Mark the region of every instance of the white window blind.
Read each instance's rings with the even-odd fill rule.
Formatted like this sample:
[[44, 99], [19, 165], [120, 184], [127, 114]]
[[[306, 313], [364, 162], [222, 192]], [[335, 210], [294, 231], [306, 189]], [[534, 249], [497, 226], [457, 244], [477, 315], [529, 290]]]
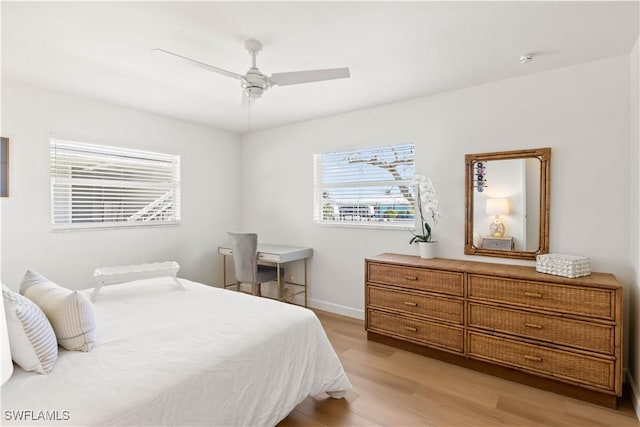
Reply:
[[415, 171], [415, 155], [413, 142], [395, 145], [319, 154], [314, 155], [315, 185], [314, 221], [320, 224], [395, 227], [414, 227], [414, 191], [411, 181]]
[[52, 224], [57, 228], [76, 228], [141, 225], [177, 224], [180, 219], [180, 156], [54, 139], [50, 139], [50, 165], [52, 212]]

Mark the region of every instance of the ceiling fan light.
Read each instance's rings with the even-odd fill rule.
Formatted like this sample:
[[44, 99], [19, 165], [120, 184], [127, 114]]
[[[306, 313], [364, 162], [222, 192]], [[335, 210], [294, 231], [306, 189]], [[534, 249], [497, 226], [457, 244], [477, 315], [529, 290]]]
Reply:
[[245, 88], [245, 92], [249, 98], [258, 99], [256, 98], [261, 98], [264, 91], [263, 88], [255, 86], [250, 86]]

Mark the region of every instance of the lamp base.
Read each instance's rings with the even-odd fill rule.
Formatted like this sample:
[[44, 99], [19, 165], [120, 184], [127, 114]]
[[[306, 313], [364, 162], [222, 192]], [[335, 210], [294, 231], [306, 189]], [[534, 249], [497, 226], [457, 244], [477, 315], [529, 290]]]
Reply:
[[505, 231], [505, 226], [497, 214], [490, 226], [490, 235], [493, 237], [504, 237]]

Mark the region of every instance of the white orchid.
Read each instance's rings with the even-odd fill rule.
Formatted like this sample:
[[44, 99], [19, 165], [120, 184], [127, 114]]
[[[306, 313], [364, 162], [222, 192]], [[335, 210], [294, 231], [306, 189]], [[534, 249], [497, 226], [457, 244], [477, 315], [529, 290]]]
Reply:
[[420, 242], [430, 242], [432, 237], [431, 226], [426, 218], [430, 218], [433, 222], [433, 226], [437, 223], [441, 216], [438, 207], [438, 202], [437, 193], [430, 178], [420, 175], [414, 175], [413, 182], [415, 190], [416, 210], [420, 215], [420, 219], [422, 234], [415, 234], [409, 243]]

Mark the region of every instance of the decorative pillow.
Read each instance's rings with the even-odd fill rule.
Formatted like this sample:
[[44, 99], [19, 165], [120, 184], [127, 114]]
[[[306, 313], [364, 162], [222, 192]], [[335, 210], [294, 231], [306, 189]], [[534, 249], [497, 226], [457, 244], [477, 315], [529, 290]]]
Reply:
[[59, 344], [67, 350], [88, 351], [92, 348], [95, 342], [96, 318], [92, 303], [85, 295], [62, 287], [50, 281], [41, 275], [28, 270], [23, 279], [20, 288], [20, 293], [32, 300], [41, 308], [51, 323]]
[[1, 320], [0, 329], [0, 349], [1, 353], [0, 354], [2, 365], [0, 375], [0, 384], [4, 384], [11, 376], [13, 372], [13, 364], [9, 344], [9, 338], [4, 307], [4, 301], [0, 305], [0, 322]]
[[5, 308], [11, 355], [12, 360], [26, 371], [34, 371], [47, 375], [54, 367], [58, 356], [58, 347], [53, 329], [43, 312], [36, 304], [27, 298], [12, 291], [3, 284], [2, 289], [4, 310]]

